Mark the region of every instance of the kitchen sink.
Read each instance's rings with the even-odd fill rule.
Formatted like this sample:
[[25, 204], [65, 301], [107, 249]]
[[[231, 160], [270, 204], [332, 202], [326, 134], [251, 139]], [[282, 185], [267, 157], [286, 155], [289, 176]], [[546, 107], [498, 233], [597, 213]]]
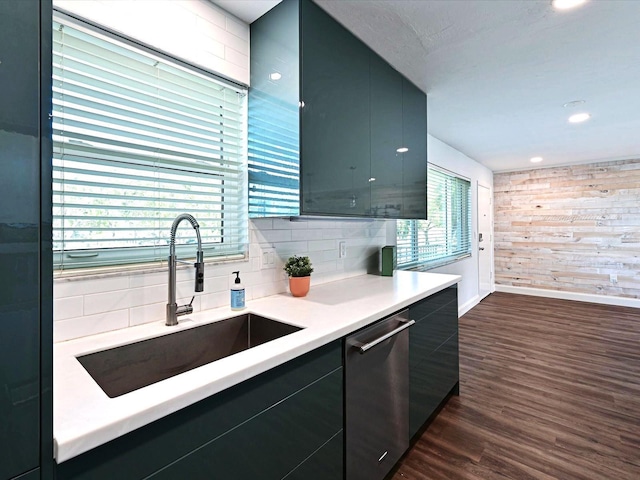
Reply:
[[301, 328], [253, 314], [244, 314], [235, 317], [157, 337], [77, 357], [78, 360], [96, 382], [111, 399], [168, 378], [301, 330]]

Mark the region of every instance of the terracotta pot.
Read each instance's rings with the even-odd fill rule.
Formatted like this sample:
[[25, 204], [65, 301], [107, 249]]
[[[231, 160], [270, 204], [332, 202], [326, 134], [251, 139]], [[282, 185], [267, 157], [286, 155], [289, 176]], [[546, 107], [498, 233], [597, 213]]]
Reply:
[[309, 290], [310, 286], [310, 276], [303, 277], [289, 277], [289, 287], [292, 295], [296, 297], [302, 297], [306, 296]]

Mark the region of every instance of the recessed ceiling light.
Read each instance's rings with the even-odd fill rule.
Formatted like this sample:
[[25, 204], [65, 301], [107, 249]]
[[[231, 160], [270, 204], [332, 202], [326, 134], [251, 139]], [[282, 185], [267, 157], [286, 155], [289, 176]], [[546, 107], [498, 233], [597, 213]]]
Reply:
[[580, 123], [586, 121], [592, 116], [588, 113], [579, 113], [573, 115], [569, 117], [568, 121], [571, 123]]
[[410, 150], [406, 147], [401, 147], [396, 150], [398, 154], [399, 153], [404, 153], [409, 151]]
[[565, 10], [573, 8], [585, 3], [586, 0], [553, 0], [552, 2], [552, 6], [557, 9], [560, 10]]
[[568, 108], [570, 108], [578, 106], [583, 104], [587, 102], [584, 100], [575, 100], [563, 104], [563, 107]]
[[282, 77], [281, 73], [277, 72], [273, 72], [269, 74], [269, 76], [270, 80], [275, 81], [277, 81], [281, 79]]
[[537, 163], [542, 162], [543, 158], [538, 156], [537, 157], [533, 157], [529, 160], [533, 163]]

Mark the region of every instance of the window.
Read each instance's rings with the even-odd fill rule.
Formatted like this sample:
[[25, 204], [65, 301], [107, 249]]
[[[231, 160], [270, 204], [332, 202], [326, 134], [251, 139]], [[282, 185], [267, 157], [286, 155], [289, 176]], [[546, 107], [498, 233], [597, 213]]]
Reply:
[[421, 266], [435, 267], [471, 255], [471, 223], [470, 182], [432, 165], [428, 165], [427, 202], [428, 220], [397, 220], [397, 266], [407, 268]]
[[[246, 90], [221, 81], [210, 74], [168, 59], [136, 45], [63, 17], [57, 18], [53, 26], [53, 210], [54, 260], [58, 268], [111, 265], [159, 260], [168, 257], [169, 232], [174, 218], [184, 212], [194, 215], [200, 225], [205, 256], [243, 257], [247, 241], [246, 188]], [[185, 224], [178, 229], [177, 245], [195, 243], [193, 228]], [[184, 250], [194, 256], [194, 244]]]

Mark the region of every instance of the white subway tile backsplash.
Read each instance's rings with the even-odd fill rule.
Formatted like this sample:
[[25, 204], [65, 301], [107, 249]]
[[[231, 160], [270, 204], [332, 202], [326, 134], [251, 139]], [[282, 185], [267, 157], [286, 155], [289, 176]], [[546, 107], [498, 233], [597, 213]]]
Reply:
[[223, 277], [217, 276], [208, 278], [205, 276], [204, 292], [216, 292], [227, 291], [230, 286], [232, 275]]
[[327, 250], [319, 252], [320, 256], [320, 261], [324, 262], [329, 261], [334, 261], [339, 259], [339, 253], [338, 249], [330, 249], [332, 250]]
[[235, 19], [230, 15], [226, 17], [226, 27], [227, 31], [238, 37], [242, 38], [246, 38], [248, 35], [248, 26], [243, 22], [239, 21]]
[[54, 324], [54, 342], [59, 342], [119, 329], [126, 328], [129, 324], [129, 309], [124, 309], [104, 313], [102, 314], [79, 317], [67, 320], [56, 321]]
[[[166, 303], [168, 296], [167, 279], [165, 279], [165, 283], [161, 285], [156, 285], [144, 287], [130, 289], [130, 294], [129, 307], [132, 307], [156, 303], [164, 301]], [[190, 284], [191, 289], [193, 289], [193, 281]]]
[[308, 242], [304, 241], [299, 241], [293, 242], [280, 242], [276, 244], [276, 251], [280, 260], [285, 261], [290, 255], [302, 255], [308, 252]]
[[240, 37], [230, 33], [229, 31], [224, 38], [224, 42], [227, 47], [231, 48], [237, 52], [241, 55], [245, 56], [247, 67], [249, 64], [249, 36], [248, 31], [245, 37]]
[[129, 311], [129, 326], [134, 326], [146, 323], [165, 321], [166, 313], [166, 300], [162, 303], [158, 303], [132, 307]]
[[131, 290], [127, 289], [113, 291], [109, 291], [102, 293], [92, 294], [84, 296], [84, 315], [91, 315], [129, 308], [131, 305]]
[[342, 239], [343, 237], [342, 233], [342, 229], [338, 228], [326, 228], [321, 230], [323, 233], [323, 238], [326, 239]]
[[[273, 228], [278, 229], [285, 229], [296, 230], [312, 228], [313, 227], [308, 226], [314, 222], [307, 221], [292, 221], [288, 218], [272, 218]], [[253, 222], [262, 221], [257, 219]], [[260, 228], [264, 228], [261, 225]]]
[[166, 270], [162, 272], [143, 274], [145, 273], [137, 274], [133, 274], [129, 276], [129, 288], [135, 288], [158, 285], [167, 285], [168, 276], [168, 272]]
[[309, 252], [316, 252], [325, 250], [336, 249], [337, 251], [338, 246], [336, 240], [314, 240], [308, 242], [308, 246]]
[[323, 240], [323, 230], [319, 229], [297, 229], [295, 230], [291, 230], [291, 238], [293, 241], [302, 240]]
[[[204, 35], [200, 35], [198, 38], [202, 48], [207, 52], [217, 57], [221, 58], [225, 58], [225, 46], [223, 43], [216, 40], [208, 36]], [[246, 55], [244, 59], [246, 63]]]
[[60, 298], [54, 300], [53, 310], [56, 321], [83, 316], [83, 304], [84, 296], [75, 296], [73, 297]]
[[205, 310], [222, 307], [226, 305], [230, 305], [230, 292], [226, 290], [222, 292], [207, 293], [201, 294], [200, 298], [201, 308]]
[[226, 28], [226, 21], [227, 13], [217, 7], [206, 0], [181, 0], [180, 2], [176, 2], [186, 10], [197, 16], [200, 19], [212, 23], [221, 28]]
[[[206, 0], [183, 0], [179, 1], [159, 0], [84, 0], [54, 0], [54, 6], [58, 6], [116, 32], [121, 33], [190, 62], [244, 84], [249, 84], [249, 26]], [[225, 60], [224, 47], [229, 47], [234, 50], [230, 59]]]
[[281, 229], [287, 229], [286, 225], [281, 224], [282, 219], [278, 218], [257, 218], [249, 221], [249, 226], [250, 230], [259, 230], [263, 231], [273, 229], [276, 222], [279, 226], [276, 228]]
[[247, 56], [228, 46], [224, 47], [224, 56], [225, 60], [233, 64], [241, 67], [245, 66], [247, 60]]
[[[292, 222], [287, 219], [254, 219], [250, 221], [251, 239], [248, 249], [250, 258], [242, 261], [207, 265], [205, 269], [205, 292], [194, 294], [194, 273], [192, 267], [180, 265], [177, 272], [177, 304], [187, 304], [195, 294], [194, 311], [228, 306], [230, 302], [229, 290], [234, 278], [231, 272], [240, 270], [248, 301], [265, 296], [288, 292], [288, 282], [282, 268], [284, 261], [292, 254], [309, 255], [313, 263], [312, 286], [367, 273], [378, 260], [380, 248], [387, 243], [387, 222], [350, 222], [330, 220]], [[168, 273], [164, 270], [147, 273], [125, 273], [116, 277], [73, 279], [57, 279], [54, 284], [56, 342], [149, 322], [164, 320], [167, 294]], [[274, 265], [262, 269], [261, 256], [264, 248], [274, 249]], [[347, 241], [347, 258], [338, 258], [338, 241]]]
[[259, 298], [285, 292], [288, 291], [288, 282], [282, 278], [271, 283], [266, 283], [253, 286], [253, 298]]
[[69, 279], [61, 278], [55, 280], [54, 298], [62, 298], [81, 295], [85, 295], [95, 293], [99, 293], [124, 289], [128, 289], [128, 282], [123, 282], [122, 277], [98, 278], [89, 277], [80, 279], [78, 278]]
[[282, 229], [282, 230], [251, 230], [252, 241], [256, 243], [266, 243], [287, 242], [292, 240], [292, 234], [291, 230]]

